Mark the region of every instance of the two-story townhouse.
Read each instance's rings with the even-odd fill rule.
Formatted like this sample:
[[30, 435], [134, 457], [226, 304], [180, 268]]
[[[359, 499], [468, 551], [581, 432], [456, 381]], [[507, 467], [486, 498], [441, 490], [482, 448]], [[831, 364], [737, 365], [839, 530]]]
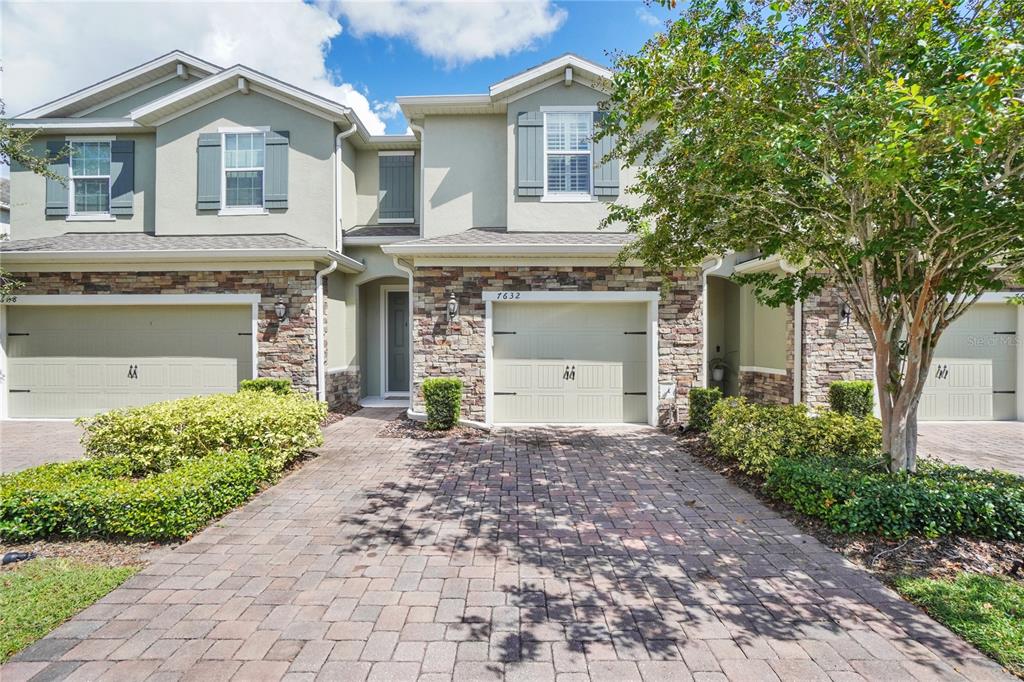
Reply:
[[[413, 135], [371, 135], [350, 109], [240, 65], [225, 69], [176, 51], [26, 113], [11, 123], [39, 131], [38, 152], [49, 151], [61, 183], [12, 168], [12, 241], [0, 246], [0, 260], [26, 283], [15, 302], [2, 308], [5, 414], [14, 417], [67, 417], [169, 397], [232, 390], [248, 376], [282, 376], [334, 403], [396, 401], [417, 417], [424, 411], [419, 386], [429, 376], [457, 376], [465, 382], [463, 417], [471, 422], [665, 422], [685, 418], [689, 388], [709, 384], [763, 400], [823, 405], [832, 379], [871, 378], [871, 351], [836, 294], [828, 292], [791, 309], [768, 309], [728, 278], [736, 271], [789, 268], [786, 262], [733, 253], [668, 277], [616, 259], [629, 237], [619, 225], [598, 229], [610, 202], [637, 200], [626, 192], [634, 171], [606, 158], [611, 140], [592, 141], [611, 71], [574, 55], [562, 56], [492, 85], [486, 94], [399, 97]], [[992, 387], [992, 375], [1019, 385], [1020, 346], [968, 344], [967, 337], [1020, 328], [1020, 312], [993, 303], [978, 307], [943, 351], [954, 365], [962, 361], [967, 387], [931, 386], [929, 415], [992, 419], [1024, 415], [1017, 396]]]

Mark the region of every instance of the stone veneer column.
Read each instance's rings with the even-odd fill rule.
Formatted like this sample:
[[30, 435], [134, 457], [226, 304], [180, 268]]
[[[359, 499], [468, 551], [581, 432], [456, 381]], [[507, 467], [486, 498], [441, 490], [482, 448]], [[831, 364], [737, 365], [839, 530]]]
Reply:
[[[312, 392], [316, 390], [315, 282], [313, 270], [262, 270], [258, 271], [183, 271], [125, 272], [20, 272], [14, 274], [26, 284], [19, 294], [95, 294], [100, 295], [123, 294], [259, 294], [257, 326], [257, 376], [288, 378], [298, 390]], [[289, 309], [289, 317], [283, 324], [278, 321], [275, 310], [277, 300], [285, 300]]]
[[810, 297], [804, 302], [803, 321], [803, 401], [814, 410], [828, 408], [828, 392], [830, 384], [837, 380], [874, 380], [873, 369], [873, 353], [867, 334], [853, 317], [845, 325], [841, 318], [842, 300], [837, 289], [829, 289]]
[[[511, 267], [454, 266], [450, 267], [419, 267], [414, 270], [413, 313], [413, 402], [415, 411], [423, 411], [421, 391], [423, 380], [429, 377], [459, 377], [464, 383], [463, 418], [481, 421], [485, 420], [485, 305], [481, 294], [486, 291], [660, 291], [663, 281], [660, 276], [646, 273], [640, 268], [561, 266]], [[659, 423], [687, 419], [689, 389], [702, 381], [701, 284], [699, 277], [679, 274], [659, 302], [659, 384], [675, 385], [675, 398], [658, 401]], [[449, 324], [445, 315], [445, 304], [453, 292], [460, 304], [459, 320]]]

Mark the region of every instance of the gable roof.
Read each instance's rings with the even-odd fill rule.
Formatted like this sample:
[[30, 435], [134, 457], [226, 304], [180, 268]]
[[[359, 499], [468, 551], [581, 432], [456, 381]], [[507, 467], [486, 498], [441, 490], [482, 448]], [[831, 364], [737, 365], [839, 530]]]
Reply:
[[454, 95], [399, 96], [397, 100], [409, 121], [430, 114], [476, 114], [505, 113], [508, 104], [528, 94], [538, 88], [547, 86], [554, 82], [569, 80], [601, 91], [607, 90], [607, 83], [615, 73], [606, 67], [571, 53], [567, 53], [502, 80], [490, 86], [487, 93]]
[[175, 50], [159, 57], [20, 114], [18, 118], [69, 117], [88, 109], [107, 103], [151, 86], [161, 79], [178, 76], [178, 65], [185, 66], [185, 76], [197, 75], [201, 77], [220, 71], [221, 67], [179, 50]]

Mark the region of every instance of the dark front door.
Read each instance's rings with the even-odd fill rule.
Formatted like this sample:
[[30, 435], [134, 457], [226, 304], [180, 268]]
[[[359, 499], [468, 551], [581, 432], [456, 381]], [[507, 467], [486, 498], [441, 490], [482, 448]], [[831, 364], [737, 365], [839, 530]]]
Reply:
[[386, 365], [386, 393], [404, 393], [409, 391], [409, 322], [408, 291], [388, 291], [387, 295], [386, 308]]

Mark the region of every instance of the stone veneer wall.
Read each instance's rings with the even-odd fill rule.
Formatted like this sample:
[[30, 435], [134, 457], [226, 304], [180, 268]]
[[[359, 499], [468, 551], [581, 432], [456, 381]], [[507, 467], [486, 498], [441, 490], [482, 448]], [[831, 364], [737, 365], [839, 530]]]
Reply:
[[359, 368], [350, 368], [328, 372], [326, 382], [326, 398], [330, 408], [334, 409], [346, 406], [359, 404], [361, 389], [361, 376]]
[[828, 390], [831, 383], [837, 380], [873, 380], [873, 353], [867, 334], [853, 317], [845, 325], [841, 318], [842, 300], [837, 290], [830, 289], [810, 297], [804, 302], [803, 321], [803, 376], [802, 399], [813, 411], [828, 407]]
[[741, 371], [739, 377], [739, 389], [740, 395], [754, 402], [769, 404], [791, 404], [793, 397], [792, 370], [790, 369], [784, 375], [749, 371]]
[[[211, 294], [215, 293], [258, 294], [262, 297], [258, 307], [257, 374], [262, 377], [289, 378], [298, 390], [314, 392], [316, 388], [315, 282], [313, 270], [262, 270], [256, 271], [61, 272], [20, 272], [15, 275], [26, 284], [18, 293], [25, 295], [42, 294]], [[280, 324], [273, 307], [280, 298], [288, 303], [290, 318]]]
[[[485, 306], [482, 291], [660, 291], [663, 281], [659, 275], [646, 273], [640, 268], [561, 266], [503, 267], [458, 266], [454, 267], [417, 267], [414, 272], [413, 351], [413, 404], [416, 411], [424, 411], [420, 388], [425, 377], [454, 376], [462, 379], [466, 387], [463, 399], [463, 418], [479, 421], [485, 420]], [[686, 420], [689, 388], [700, 385], [702, 376], [701, 283], [698, 277], [679, 274], [659, 304], [659, 384], [672, 384], [676, 387], [674, 399], [658, 400], [659, 423]], [[453, 291], [460, 305], [459, 319], [450, 325], [444, 314], [446, 302]]]

